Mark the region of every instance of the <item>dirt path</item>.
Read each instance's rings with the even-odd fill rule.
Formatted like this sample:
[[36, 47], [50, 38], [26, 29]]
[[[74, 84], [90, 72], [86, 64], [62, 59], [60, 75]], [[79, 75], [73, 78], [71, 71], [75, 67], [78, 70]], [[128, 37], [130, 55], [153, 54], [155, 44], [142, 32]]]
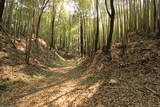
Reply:
[[65, 67], [52, 68], [48, 68], [49, 72], [50, 70], [50, 75], [46, 78], [40, 81], [32, 83], [30, 85], [23, 88], [17, 93], [11, 98], [8, 100], [4, 102], [0, 103], [1, 106], [8, 107], [69, 107], [80, 106], [84, 101], [92, 96], [96, 91], [96, 90], [100, 84], [98, 84], [102, 81], [98, 81], [91, 78], [90, 75], [87, 75], [84, 73], [85, 67], [79, 66], [77, 67], [72, 61], [72, 63]]

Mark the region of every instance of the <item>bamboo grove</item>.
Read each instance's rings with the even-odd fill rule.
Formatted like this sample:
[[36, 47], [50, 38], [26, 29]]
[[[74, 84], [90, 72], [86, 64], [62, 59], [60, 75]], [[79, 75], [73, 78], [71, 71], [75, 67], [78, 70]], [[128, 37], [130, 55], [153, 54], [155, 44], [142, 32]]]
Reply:
[[[32, 45], [29, 43], [34, 36], [36, 42], [40, 37], [46, 40], [51, 50], [62, 50], [66, 52], [66, 53], [77, 54], [84, 56], [90, 56], [99, 49], [107, 49], [111, 47], [110, 45], [118, 41], [122, 41], [127, 42], [128, 35], [132, 32], [138, 32], [136, 33], [145, 32], [155, 32], [160, 28], [159, 24], [160, 16], [160, 0], [1, 0], [0, 4], [2, 9], [2, 3], [5, 1], [3, 16], [3, 23], [7, 25], [8, 31], [12, 36], [12, 38], [16, 38], [25, 37], [27, 41], [28, 47], [29, 49]], [[114, 11], [111, 11], [113, 7]], [[114, 17], [112, 15], [114, 12]], [[110, 25], [113, 24], [113, 26]], [[112, 36], [112, 38], [109, 37]]]

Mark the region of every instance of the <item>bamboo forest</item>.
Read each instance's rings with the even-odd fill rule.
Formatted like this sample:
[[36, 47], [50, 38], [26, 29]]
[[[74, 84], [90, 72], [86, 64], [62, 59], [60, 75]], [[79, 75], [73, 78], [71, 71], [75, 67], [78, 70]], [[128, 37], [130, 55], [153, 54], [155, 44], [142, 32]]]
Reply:
[[160, 0], [0, 0], [0, 107], [160, 107]]

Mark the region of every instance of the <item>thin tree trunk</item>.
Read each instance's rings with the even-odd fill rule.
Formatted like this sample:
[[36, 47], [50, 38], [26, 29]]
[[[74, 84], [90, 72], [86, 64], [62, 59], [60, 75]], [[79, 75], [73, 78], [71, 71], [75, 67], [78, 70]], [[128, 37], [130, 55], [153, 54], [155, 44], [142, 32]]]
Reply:
[[1, 0], [0, 5], [0, 23], [2, 23], [2, 19], [4, 8], [5, 0]]
[[96, 33], [95, 37], [96, 35], [95, 40], [95, 53], [97, 51], [99, 38], [99, 4], [98, 0], [96, 0], [96, 5], [97, 17], [97, 21], [96, 19], [97, 22]]
[[156, 4], [156, 0], [153, 0], [154, 10], [154, 33], [156, 30], [157, 18], [157, 12], [156, 7], [157, 9]]
[[[29, 66], [30, 62], [31, 48], [31, 43], [32, 35], [32, 31], [30, 34], [29, 31], [26, 37], [26, 64], [28, 64]], [[27, 26], [28, 29], [26, 30], [30, 31], [31, 29], [31, 25], [30, 20], [28, 20], [28, 28]], [[31, 18], [30, 14], [29, 16], [29, 19]], [[33, 18], [32, 16], [32, 20], [33, 22]]]
[[11, 33], [12, 23], [12, 16], [14, 4], [14, 0], [12, 0], [10, 6], [8, 18], [8, 32]]
[[50, 50], [53, 48], [55, 48], [54, 41], [54, 29], [55, 17], [55, 13], [53, 13], [52, 18], [52, 24], [51, 37]]
[[36, 42], [38, 45], [39, 32], [40, 25], [41, 21], [41, 17], [42, 17], [43, 12], [42, 10], [39, 16], [37, 25], [36, 36]]
[[80, 47], [81, 51], [81, 55], [82, 57], [84, 52], [83, 45], [83, 31], [84, 33], [83, 26], [83, 17], [84, 16], [80, 15], [80, 45], [81, 49]]
[[44, 0], [43, 2], [43, 6], [42, 6], [40, 14], [38, 20], [36, 32], [36, 42], [38, 46], [39, 31], [41, 22], [41, 20], [44, 10], [46, 7], [49, 1], [50, 0]]

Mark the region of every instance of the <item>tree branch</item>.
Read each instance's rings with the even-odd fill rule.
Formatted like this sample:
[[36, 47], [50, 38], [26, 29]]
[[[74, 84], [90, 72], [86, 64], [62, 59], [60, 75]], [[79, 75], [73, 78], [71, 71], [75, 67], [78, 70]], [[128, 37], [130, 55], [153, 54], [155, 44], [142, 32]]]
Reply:
[[106, 10], [109, 16], [111, 17], [111, 13], [109, 12], [107, 4], [107, 0], [105, 0], [105, 4]]
[[160, 97], [160, 94], [153, 90], [147, 87], [144, 87], [151, 92], [159, 97]]

